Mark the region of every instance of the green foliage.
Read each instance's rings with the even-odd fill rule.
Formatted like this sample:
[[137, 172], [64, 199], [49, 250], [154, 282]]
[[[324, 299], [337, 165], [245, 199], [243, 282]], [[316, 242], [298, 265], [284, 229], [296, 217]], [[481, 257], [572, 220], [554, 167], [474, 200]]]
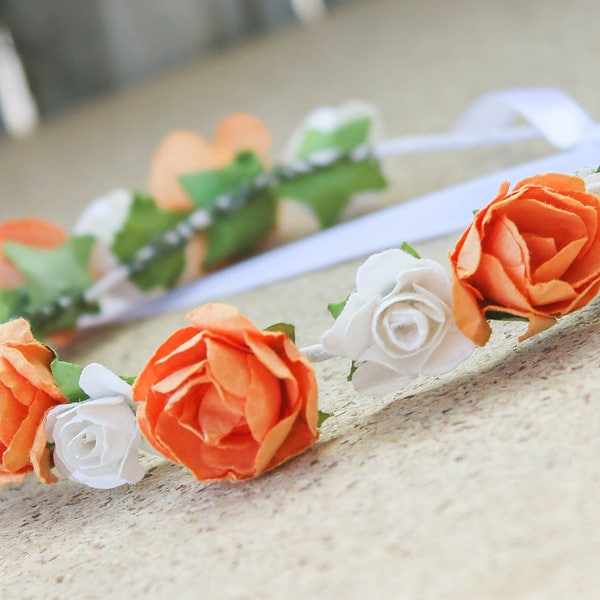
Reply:
[[327, 309], [333, 317], [335, 319], [337, 319], [344, 309], [347, 303], [349, 296], [344, 300], [337, 303], [330, 303], [327, 305]]
[[[159, 208], [153, 198], [139, 194], [135, 194], [129, 214], [123, 226], [116, 236], [111, 249], [120, 261], [124, 262], [133, 258], [140, 249], [155, 239], [161, 233], [172, 228], [189, 215], [189, 211], [167, 211]], [[148, 291], [158, 288], [170, 289], [176, 284], [183, 271], [185, 264], [184, 248], [179, 248], [172, 251], [154, 261], [151, 268], [132, 275], [131, 279], [141, 290]]]
[[317, 427], [320, 428], [325, 421], [329, 418], [333, 416], [333, 413], [329, 413], [324, 411], [319, 410], [318, 413], [318, 420]]
[[366, 142], [370, 132], [372, 124], [372, 120], [368, 117], [364, 117], [351, 122], [331, 131], [308, 130], [300, 144], [297, 152], [295, 158], [305, 158], [315, 152], [328, 148], [332, 148], [342, 151], [347, 151]]
[[405, 241], [401, 244], [400, 248], [401, 250], [417, 259], [421, 259], [420, 255], [417, 251], [412, 245]]
[[[223, 260], [252, 251], [274, 227], [276, 221], [277, 199], [272, 189], [267, 188], [253, 192], [249, 202], [237, 212], [227, 215], [222, 215], [206, 230], [207, 242], [207, 251], [204, 261], [204, 267], [211, 268]], [[217, 205], [217, 200], [224, 195], [232, 195], [242, 189], [264, 170], [262, 163], [256, 155], [250, 152], [240, 152], [234, 161], [222, 169], [185, 175], [180, 178], [181, 183], [194, 205], [199, 208], [214, 209]]]
[[295, 329], [294, 325], [287, 323], [277, 323], [265, 328], [265, 331], [281, 332], [288, 336], [291, 340], [291, 341], [295, 343]]
[[56, 357], [51, 364], [51, 370], [55, 381], [61, 392], [66, 398], [68, 403], [74, 403], [84, 401], [90, 397], [79, 387], [79, 380], [84, 367], [76, 364], [60, 360]]
[[9, 259], [24, 275], [26, 279], [26, 293], [29, 301], [33, 307], [39, 307], [54, 301], [62, 294], [76, 294], [82, 292], [92, 283], [89, 273], [89, 264], [91, 251], [94, 243], [94, 237], [86, 235], [73, 237], [57, 248], [51, 250], [36, 248], [12, 242], [4, 242], [4, 252]]
[[0, 290], [0, 323], [6, 322], [8, 320], [13, 316], [17, 314], [19, 307], [23, 300], [22, 289], [13, 289], [11, 290]]
[[352, 362], [349, 374], [348, 373], [347, 380], [349, 382], [351, 382], [355, 372], [357, 371], [358, 367], [355, 361], [352, 361]]
[[319, 170], [289, 181], [284, 181], [279, 188], [280, 197], [296, 200], [307, 204], [317, 217], [322, 227], [332, 226], [338, 219], [343, 209], [347, 206], [354, 195], [360, 192], [385, 189], [387, 182], [376, 159], [369, 158], [359, 162], [344, 161], [336, 163], [324, 170]]
[[[359, 162], [342, 161], [329, 167], [325, 170], [319, 170], [281, 184], [279, 191], [281, 197], [294, 200], [308, 204], [318, 219], [322, 227], [332, 226], [338, 219], [340, 214], [354, 195], [360, 192], [385, 189], [387, 183], [378, 162], [372, 157]], [[322, 150], [335, 150], [341, 152], [346, 152], [367, 142], [372, 125], [372, 119], [368, 117], [361, 117], [330, 131], [311, 129], [306, 132], [298, 147], [295, 158], [302, 159]]]
[[[3, 248], [7, 257], [23, 274], [26, 280], [26, 284], [17, 290], [2, 293], [0, 297], [0, 316], [5, 317], [8, 310], [13, 311], [11, 316], [36, 313], [43, 307], [54, 302], [63, 295], [77, 297], [92, 284], [92, 280], [89, 273], [90, 256], [95, 240], [91, 235], [73, 237], [55, 249], [42, 249], [11, 242], [5, 242]], [[73, 327], [82, 312], [81, 305], [74, 305], [63, 312], [43, 329], [45, 333], [68, 330]], [[98, 307], [94, 305], [86, 305], [86, 312], [92, 312]], [[36, 330], [36, 334], [43, 333]]]
[[485, 313], [486, 319], [491, 320], [519, 321], [524, 322], [528, 321], [527, 318], [500, 311], [494, 311], [490, 310]]

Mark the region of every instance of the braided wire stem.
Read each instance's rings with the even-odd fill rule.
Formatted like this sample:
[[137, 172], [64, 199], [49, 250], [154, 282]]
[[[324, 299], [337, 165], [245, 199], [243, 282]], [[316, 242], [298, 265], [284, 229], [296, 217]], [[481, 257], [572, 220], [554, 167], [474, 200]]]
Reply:
[[295, 180], [329, 168], [344, 162], [359, 162], [375, 157], [372, 148], [366, 145], [360, 145], [348, 151], [339, 151], [332, 149], [323, 150], [288, 165], [276, 167], [273, 171], [261, 173], [232, 193], [219, 196], [212, 208], [200, 208], [192, 212], [172, 228], [163, 232], [150, 242], [138, 250], [130, 260], [123, 262], [102, 277], [86, 290], [78, 294], [63, 294], [55, 300], [34, 311], [20, 314], [29, 320], [34, 329], [42, 331], [51, 323], [69, 311], [74, 309], [80, 314], [95, 312], [97, 302], [103, 294], [133, 275], [147, 270], [157, 260], [184, 246], [194, 235], [206, 229], [220, 218], [237, 214], [261, 191], [274, 188], [287, 181]]

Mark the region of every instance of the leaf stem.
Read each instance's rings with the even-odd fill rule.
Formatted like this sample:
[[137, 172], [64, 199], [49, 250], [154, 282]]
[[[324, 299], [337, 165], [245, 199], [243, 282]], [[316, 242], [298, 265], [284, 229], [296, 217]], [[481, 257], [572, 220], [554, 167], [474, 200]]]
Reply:
[[301, 178], [326, 169], [343, 162], [359, 162], [372, 158], [372, 147], [362, 144], [349, 151], [338, 151], [334, 149], [328, 149], [316, 152], [306, 158], [287, 165], [277, 167], [270, 172], [260, 173], [234, 192], [218, 197], [213, 207], [196, 209], [172, 228], [161, 233], [152, 241], [139, 249], [132, 259], [121, 263], [99, 279], [85, 291], [79, 294], [64, 294], [59, 298], [35, 311], [20, 313], [30, 321], [34, 329], [42, 333], [56, 320], [69, 310], [77, 309], [79, 315], [93, 312], [99, 299], [106, 293], [130, 277], [151, 267], [156, 260], [182, 247], [196, 234], [206, 229], [220, 218], [234, 215], [243, 209], [259, 191], [277, 187], [284, 182]]

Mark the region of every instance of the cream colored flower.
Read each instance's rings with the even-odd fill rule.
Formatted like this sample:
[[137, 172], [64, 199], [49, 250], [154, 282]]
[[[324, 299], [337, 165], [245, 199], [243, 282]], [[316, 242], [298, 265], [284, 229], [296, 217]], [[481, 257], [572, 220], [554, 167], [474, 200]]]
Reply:
[[587, 167], [578, 170], [574, 172], [574, 175], [583, 179], [585, 183], [586, 187], [586, 192], [593, 194], [600, 197], [600, 174], [598, 171], [598, 167]]
[[109, 489], [128, 483], [136, 483], [144, 476], [144, 469], [139, 462], [138, 455], [142, 441], [131, 400], [131, 386], [101, 365], [94, 363], [84, 369], [80, 378], [80, 386], [90, 399], [82, 402], [60, 405], [49, 411], [46, 422], [47, 441], [55, 444], [54, 455], [55, 466], [62, 475], [74, 481], [99, 489]]
[[376, 395], [397, 390], [419, 374], [436, 375], [449, 371], [471, 354], [475, 345], [456, 328], [451, 311], [451, 283], [449, 275], [438, 262], [425, 259], [418, 259], [399, 249], [393, 249], [371, 256], [358, 270], [356, 278], [356, 291], [350, 295], [343, 310], [332, 327], [323, 335], [322, 344], [330, 353], [347, 357], [354, 361], [356, 368], [352, 380], [355, 389], [362, 393]]

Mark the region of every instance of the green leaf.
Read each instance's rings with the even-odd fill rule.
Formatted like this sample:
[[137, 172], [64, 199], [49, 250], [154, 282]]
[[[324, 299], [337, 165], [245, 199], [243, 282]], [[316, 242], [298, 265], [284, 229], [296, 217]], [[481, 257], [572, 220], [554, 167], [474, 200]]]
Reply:
[[477, 216], [477, 215], [480, 211], [480, 209], [473, 209], [472, 212], [473, 215], [476, 216]]
[[133, 384], [138, 376], [119, 376], [120, 378], [121, 379], [130, 385], [134, 385]]
[[[114, 254], [123, 262], [132, 259], [138, 250], [152, 241], [161, 233], [172, 228], [189, 215], [190, 211], [167, 211], [159, 208], [153, 198], [139, 194], [135, 194], [128, 217], [115, 238], [111, 248]], [[178, 248], [155, 260], [152, 267], [131, 276], [131, 280], [142, 290], [149, 291], [158, 288], [164, 288], [169, 289], [175, 286], [184, 269], [185, 263], [184, 248]]]
[[239, 212], [233, 215], [219, 218], [207, 231], [207, 251], [204, 261], [204, 267], [211, 268], [226, 259], [247, 254], [253, 251], [256, 247], [272, 230], [276, 223], [277, 199], [272, 190], [265, 190], [253, 195], [250, 202]]
[[347, 380], [349, 382], [351, 382], [355, 372], [357, 371], [358, 367], [355, 361], [352, 361], [352, 362], [349, 374], [348, 373]]
[[90, 398], [79, 386], [79, 380], [84, 367], [76, 364], [60, 360], [56, 357], [51, 364], [51, 370], [55, 381], [61, 392], [66, 398], [68, 403], [74, 403], [83, 401]]
[[372, 124], [372, 120], [368, 117], [362, 117], [345, 124], [338, 128], [331, 131], [313, 130], [308, 130], [299, 145], [298, 151], [296, 153], [296, 158], [304, 158], [311, 154], [320, 150], [333, 148], [342, 151], [347, 151], [366, 142], [370, 132]]
[[36, 248], [12, 242], [5, 242], [4, 251], [9, 260], [23, 273], [26, 279], [26, 293], [32, 306], [37, 308], [54, 301], [62, 294], [78, 294], [85, 290], [92, 282], [89, 272], [89, 264], [91, 251], [95, 241], [91, 235], [73, 237], [57, 248], [51, 250]]
[[264, 171], [263, 164], [256, 154], [248, 151], [244, 151], [237, 154], [232, 162], [220, 169], [202, 171], [181, 176], [179, 181], [195, 207], [209, 209], [214, 207], [218, 198], [222, 195], [234, 192], [244, 183], [249, 183], [255, 176]]
[[[32, 314], [38, 312], [44, 306], [55, 302], [62, 295], [76, 297], [85, 291], [92, 283], [89, 271], [90, 256], [95, 240], [91, 235], [73, 237], [59, 247], [50, 250], [37, 248], [11, 242], [4, 242], [4, 252], [11, 261], [25, 276], [26, 282], [19, 290], [19, 302], [14, 307], [13, 316], [20, 314]], [[94, 312], [97, 308], [97, 304], [74, 304], [42, 328], [44, 333], [67, 330], [72, 328], [81, 314]], [[36, 335], [43, 333], [35, 330]]]
[[326, 169], [318, 170], [295, 179], [284, 181], [279, 187], [279, 193], [280, 197], [296, 200], [308, 204], [320, 222], [322, 227], [332, 226], [338, 219], [340, 214], [354, 195], [360, 192], [384, 189], [388, 184], [376, 159], [370, 158], [363, 161], [357, 162], [344, 161], [332, 165]]
[[[226, 259], [245, 254], [253, 250], [276, 225], [277, 199], [272, 189], [266, 188], [254, 192], [247, 204], [239, 211], [230, 215], [222, 215], [206, 230], [207, 242], [207, 250], [203, 265], [209, 268]], [[219, 170], [201, 172], [182, 176], [179, 180], [195, 206], [208, 209], [214, 209], [219, 197], [234, 193], [250, 183], [254, 177], [263, 172], [263, 165], [259, 158], [251, 152], [240, 152], [231, 164]]]
[[0, 290], [0, 323], [3, 323], [7, 321], [18, 313], [18, 309], [23, 300], [23, 295], [21, 290], [18, 287], [17, 289], [5, 290]]
[[337, 319], [344, 309], [348, 301], [349, 296], [344, 300], [337, 303], [330, 303], [327, 305], [327, 309], [333, 317], [335, 319]]
[[401, 250], [417, 259], [421, 259], [421, 257], [414, 247], [407, 242], [405, 241], [401, 244], [400, 248]]
[[280, 322], [282, 323], [277, 323], [265, 328], [265, 331], [281, 332], [287, 335], [291, 340], [291, 341], [295, 343], [295, 329], [294, 325], [286, 323]]
[[325, 411], [318, 410], [318, 420], [317, 427], [320, 428], [325, 421], [329, 418], [333, 416], [333, 413], [323, 412]]
[[596, 171], [596, 173], [600, 173], [600, 165], [599, 165]]
[[529, 320], [527, 318], [500, 311], [495, 311], [489, 310], [491, 311], [486, 311], [485, 315], [486, 319], [493, 320], [518, 321], [525, 322]]

